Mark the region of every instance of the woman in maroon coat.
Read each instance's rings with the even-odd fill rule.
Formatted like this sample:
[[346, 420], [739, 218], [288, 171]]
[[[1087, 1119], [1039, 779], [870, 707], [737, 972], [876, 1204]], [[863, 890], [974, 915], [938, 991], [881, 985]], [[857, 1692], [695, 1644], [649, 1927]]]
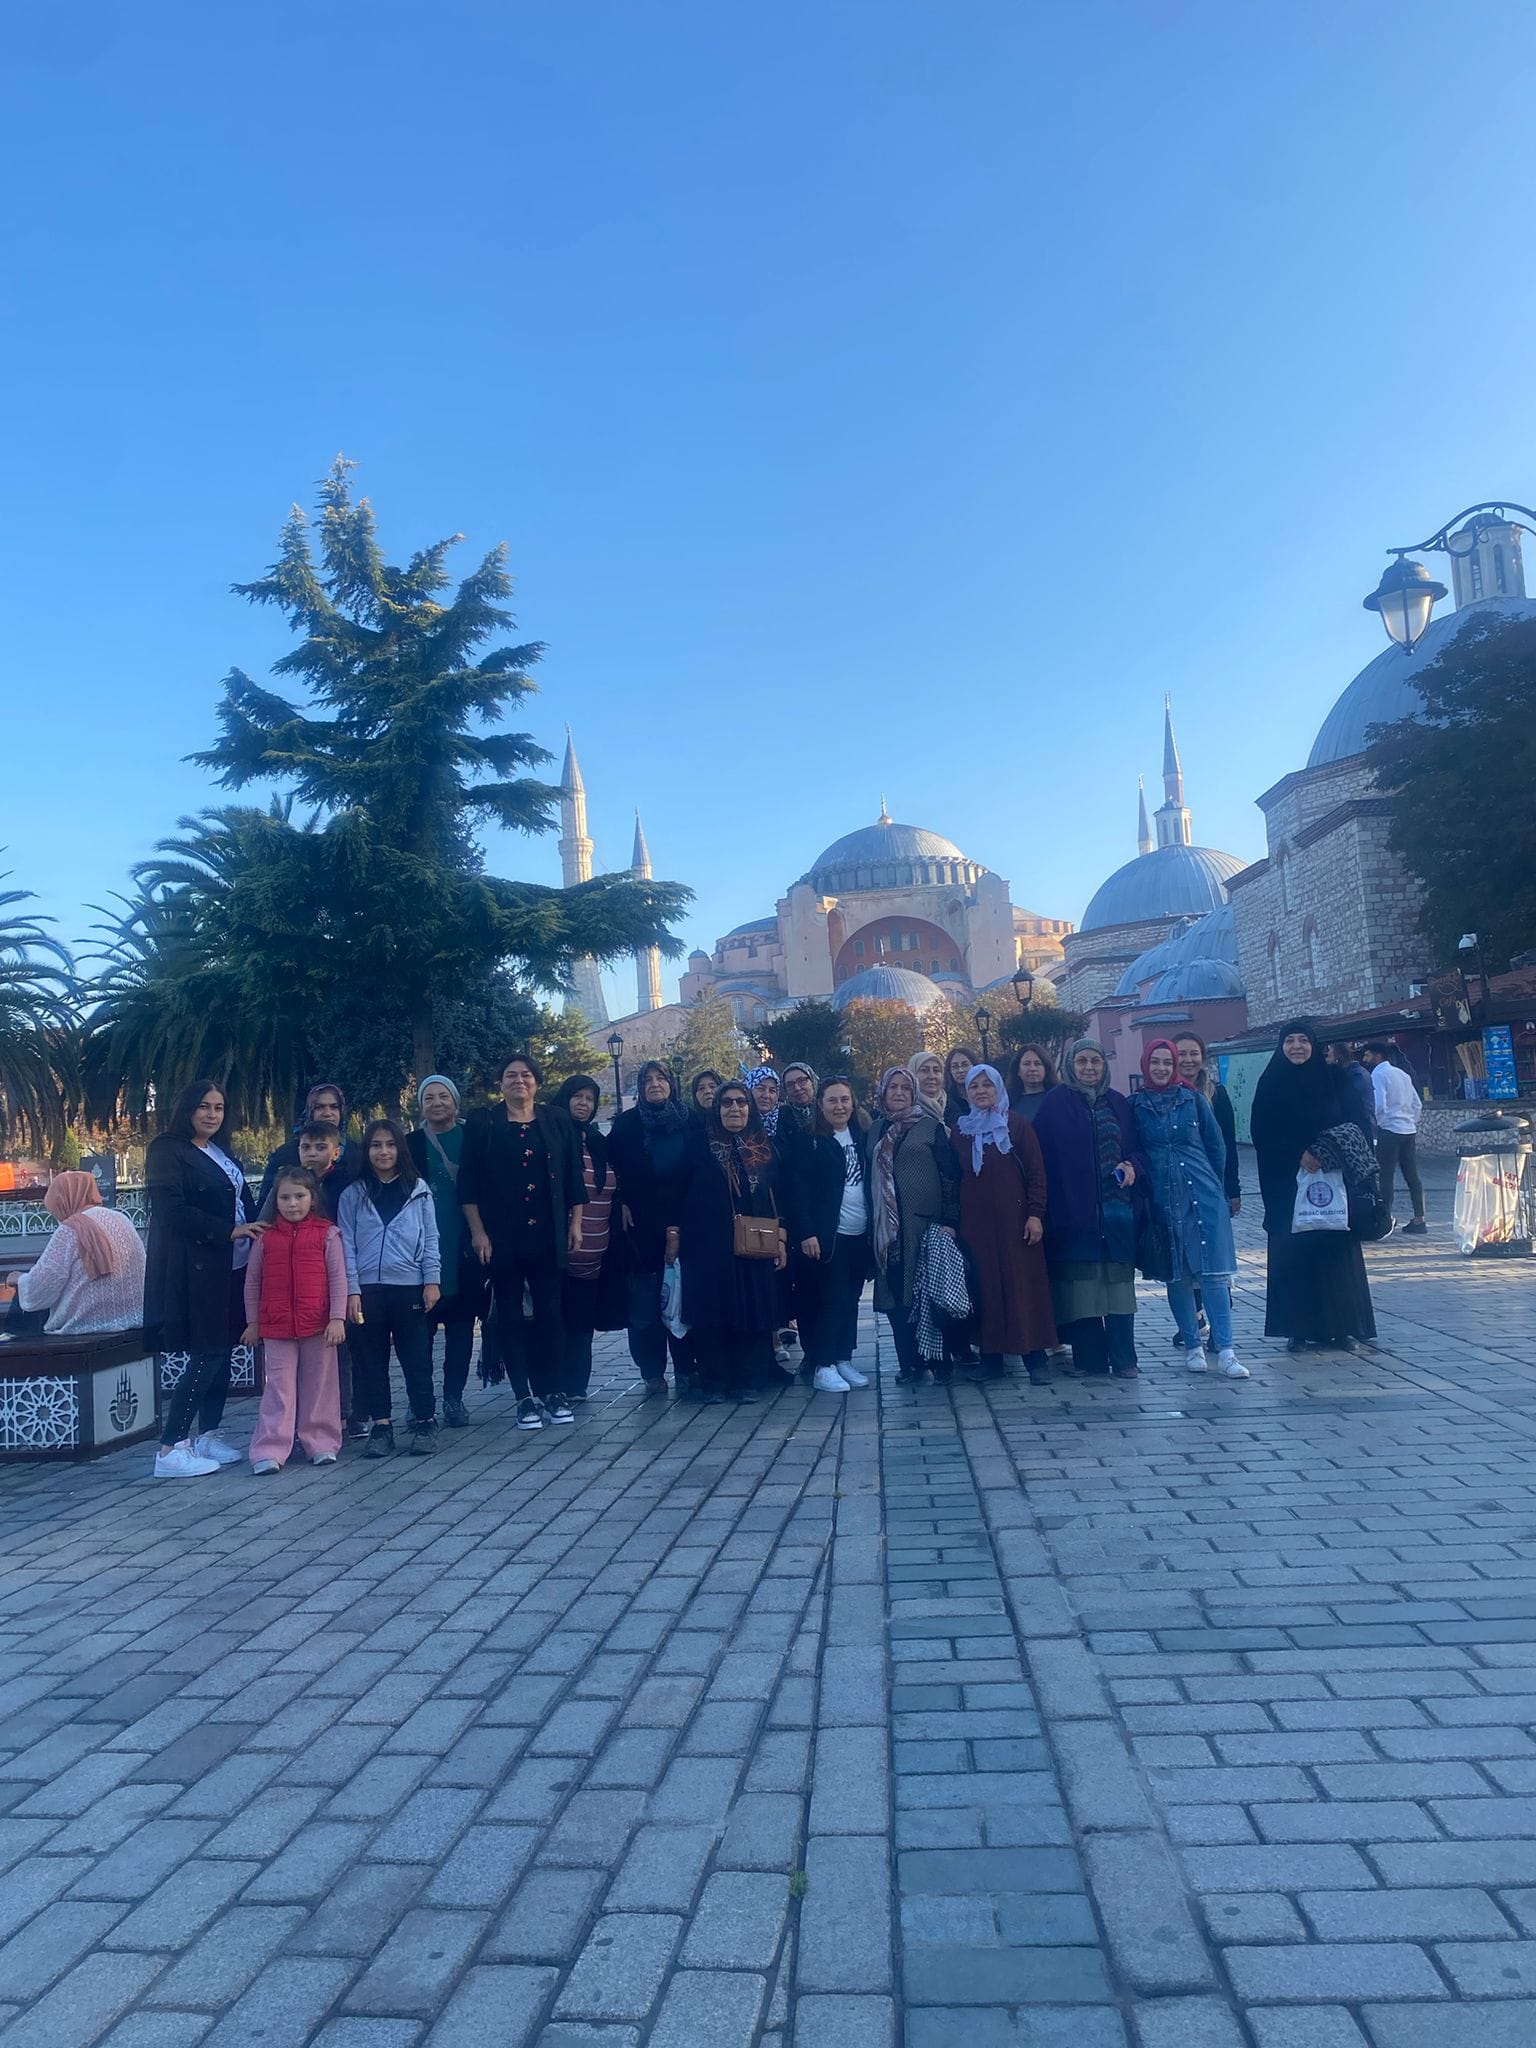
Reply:
[[979, 1289], [979, 1345], [983, 1373], [1001, 1376], [1007, 1359], [1023, 1357], [1033, 1384], [1049, 1383], [1045, 1352], [1057, 1344], [1049, 1280], [1042, 1245], [1047, 1192], [1043, 1157], [1029, 1120], [1009, 1109], [1000, 1075], [990, 1064], [973, 1065], [964, 1079], [968, 1108], [958, 1118], [950, 1140], [961, 1162], [960, 1235], [973, 1256]]

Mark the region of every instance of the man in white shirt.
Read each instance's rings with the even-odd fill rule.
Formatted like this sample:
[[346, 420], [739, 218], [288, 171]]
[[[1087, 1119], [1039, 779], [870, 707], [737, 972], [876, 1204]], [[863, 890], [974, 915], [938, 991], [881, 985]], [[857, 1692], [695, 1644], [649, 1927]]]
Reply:
[[1385, 1041], [1372, 1041], [1364, 1046], [1359, 1057], [1371, 1076], [1378, 1130], [1377, 1145], [1384, 1200], [1390, 1205], [1399, 1165], [1413, 1204], [1413, 1219], [1404, 1227], [1407, 1234], [1426, 1233], [1424, 1194], [1416, 1160], [1416, 1135], [1423, 1105], [1410, 1075], [1391, 1061], [1391, 1049]]

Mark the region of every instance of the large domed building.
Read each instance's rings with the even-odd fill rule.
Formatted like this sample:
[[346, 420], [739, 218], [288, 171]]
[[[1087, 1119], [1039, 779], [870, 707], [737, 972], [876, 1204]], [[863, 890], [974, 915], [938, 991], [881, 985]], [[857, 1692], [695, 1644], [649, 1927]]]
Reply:
[[1341, 694], [1319, 729], [1305, 767], [1285, 776], [1256, 800], [1265, 817], [1267, 854], [1226, 881], [1235, 913], [1238, 965], [1246, 985], [1250, 1027], [1270, 1027], [1301, 1011], [1336, 1019], [1355, 1019], [1402, 1005], [1429, 965], [1418, 927], [1418, 889], [1390, 845], [1387, 801], [1377, 792], [1364, 758], [1373, 727], [1418, 714], [1423, 702], [1416, 680], [1473, 618], [1536, 618], [1536, 604], [1526, 595], [1518, 529], [1501, 521], [1477, 520], [1458, 533], [1452, 559], [1455, 609], [1430, 623], [1411, 652], [1393, 644], [1368, 663]]
[[828, 998], [840, 1006], [859, 997], [902, 1000], [920, 1012], [947, 989], [962, 999], [1011, 977], [1022, 963], [1037, 975], [1054, 978], [1062, 972], [1062, 942], [1072, 926], [1011, 905], [1009, 884], [939, 832], [894, 821], [883, 804], [877, 821], [837, 838], [819, 854], [769, 913], [734, 926], [708, 952], [694, 951], [679, 985], [684, 1005], [715, 992], [725, 996], [738, 1023], [751, 1028], [808, 997]]

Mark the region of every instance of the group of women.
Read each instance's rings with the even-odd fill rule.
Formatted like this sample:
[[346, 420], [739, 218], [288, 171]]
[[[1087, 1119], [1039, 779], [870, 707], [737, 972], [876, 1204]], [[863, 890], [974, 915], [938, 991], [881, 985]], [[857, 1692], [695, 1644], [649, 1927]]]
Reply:
[[[1087, 1038], [1070, 1046], [1060, 1078], [1041, 1046], [1023, 1046], [1002, 1071], [964, 1050], [919, 1056], [882, 1074], [867, 1112], [847, 1076], [763, 1065], [743, 1076], [696, 1075], [686, 1094], [660, 1061], [641, 1067], [634, 1104], [602, 1132], [598, 1081], [573, 1075], [546, 1104], [537, 1060], [518, 1052], [501, 1067], [498, 1102], [463, 1113], [456, 1084], [437, 1074], [420, 1084], [417, 1130], [376, 1118], [359, 1145], [346, 1140], [346, 1096], [332, 1083], [312, 1090], [292, 1152], [348, 1246], [349, 1332], [340, 1362], [347, 1428], [377, 1455], [393, 1448], [390, 1358], [400, 1359], [415, 1448], [428, 1448], [437, 1420], [431, 1333], [444, 1329], [442, 1422], [460, 1427], [477, 1322], [483, 1379], [510, 1378], [522, 1429], [569, 1422], [589, 1390], [594, 1332], [623, 1329], [647, 1394], [677, 1391], [706, 1402], [751, 1400], [792, 1368], [791, 1338], [815, 1390], [840, 1395], [868, 1384], [855, 1362], [859, 1298], [871, 1278], [904, 1381], [946, 1380], [960, 1361], [992, 1376], [1021, 1364], [1038, 1383], [1067, 1355], [1078, 1373], [1135, 1375], [1136, 1271], [1162, 1280], [1190, 1368], [1248, 1377], [1232, 1346], [1233, 1217], [1241, 1206], [1233, 1108], [1194, 1035], [1148, 1044], [1133, 1094], [1110, 1087], [1104, 1048]], [[148, 1153], [150, 1220], [142, 1312], [150, 1343], [186, 1361], [165, 1410], [164, 1445], [219, 1464], [239, 1457], [219, 1435], [251, 1244], [271, 1222], [227, 1142], [222, 1090], [195, 1082]], [[1358, 1107], [1310, 1023], [1289, 1024], [1254, 1096], [1252, 1120], [1269, 1253], [1266, 1335], [1347, 1348], [1375, 1334], [1359, 1233], [1293, 1230], [1298, 1174], [1360, 1162]], [[32, 1278], [33, 1307], [68, 1298], [75, 1328], [120, 1326], [122, 1289], [137, 1290], [136, 1251], [77, 1176], [58, 1176], [48, 1202], [66, 1226]]]

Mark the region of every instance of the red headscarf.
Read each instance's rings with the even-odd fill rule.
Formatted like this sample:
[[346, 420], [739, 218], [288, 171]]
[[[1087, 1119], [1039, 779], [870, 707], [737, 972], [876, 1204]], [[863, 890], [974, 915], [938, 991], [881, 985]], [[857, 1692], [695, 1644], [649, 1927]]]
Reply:
[[[1160, 1093], [1180, 1085], [1178, 1069], [1177, 1047], [1168, 1039], [1159, 1039], [1149, 1042], [1143, 1049], [1140, 1062], [1140, 1069], [1146, 1086], [1154, 1092]], [[1172, 1071], [1169, 1080], [1162, 1082], [1153, 1081], [1149, 1072], [1150, 1055], [1157, 1049], [1163, 1049], [1168, 1052], [1172, 1061]]]
[[44, 1193], [43, 1202], [48, 1212], [73, 1233], [83, 1269], [89, 1279], [99, 1280], [122, 1273], [126, 1262], [125, 1249], [90, 1211], [100, 1205], [100, 1192], [92, 1174], [77, 1170], [55, 1174]]

